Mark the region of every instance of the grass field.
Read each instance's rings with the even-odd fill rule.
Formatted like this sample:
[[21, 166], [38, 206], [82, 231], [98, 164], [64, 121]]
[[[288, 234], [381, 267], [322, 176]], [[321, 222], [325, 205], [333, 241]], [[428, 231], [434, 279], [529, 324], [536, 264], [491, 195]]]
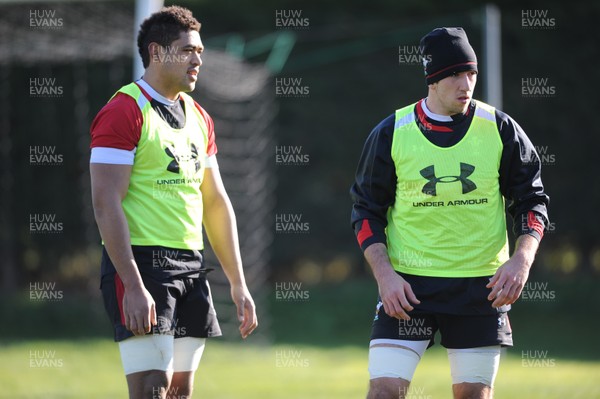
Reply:
[[[371, 279], [344, 282], [338, 285], [309, 286], [310, 300], [301, 302], [278, 302], [270, 295], [269, 310], [271, 321], [266, 339], [273, 346], [259, 346], [255, 335], [246, 343], [231, 343], [219, 338], [209, 341], [197, 377], [195, 398], [306, 399], [364, 398], [367, 388], [367, 344], [375, 303], [376, 287]], [[47, 399], [70, 398], [126, 398], [126, 385], [116, 345], [109, 339], [111, 332], [99, 301], [68, 297], [62, 302], [37, 303], [21, 297], [0, 302], [0, 393], [0, 398], [40, 398]], [[600, 354], [596, 345], [600, 319], [589, 315], [590, 310], [600, 308], [596, 281], [591, 279], [567, 280], [551, 280], [550, 287], [556, 294], [556, 300], [549, 302], [519, 302], [511, 312], [511, 324], [515, 332], [515, 347], [504, 356], [496, 384], [496, 398], [523, 399], [542, 399], [565, 398], [600, 399]], [[417, 371], [409, 392], [408, 399], [442, 399], [451, 397], [449, 368], [444, 349], [437, 345], [428, 351]], [[544, 276], [538, 276], [536, 281], [544, 281]]]
[[[197, 377], [195, 391], [195, 398], [223, 398], [265, 399], [270, 398], [303, 399], [364, 398], [367, 386], [366, 349], [356, 346], [326, 348], [300, 345], [257, 346], [211, 340], [207, 346]], [[126, 398], [126, 388], [116, 345], [110, 340], [70, 341], [29, 341], [0, 346], [0, 398]], [[523, 364], [520, 353], [508, 353], [503, 359], [496, 386], [496, 398], [550, 399], [555, 398], [600, 398], [600, 386], [597, 380], [600, 375], [600, 363], [547, 358], [542, 362], [530, 362], [530, 368]], [[450, 379], [445, 351], [435, 347], [428, 351], [415, 376], [408, 398], [417, 399], [441, 399], [450, 397]]]

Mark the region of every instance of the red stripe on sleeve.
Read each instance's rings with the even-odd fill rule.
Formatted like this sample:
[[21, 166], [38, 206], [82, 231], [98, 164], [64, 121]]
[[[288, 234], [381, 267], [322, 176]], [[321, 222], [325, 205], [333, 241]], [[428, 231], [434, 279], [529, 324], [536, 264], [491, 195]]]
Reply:
[[538, 221], [533, 211], [529, 211], [528, 214], [528, 218], [527, 223], [529, 228], [534, 230], [539, 234], [541, 239], [543, 237], [544, 229], [543, 225]]
[[125, 326], [125, 317], [123, 309], [124, 286], [122, 282], [122, 281], [117, 273], [115, 273], [115, 286], [117, 301], [119, 312], [121, 319], [121, 324]]
[[215, 155], [218, 152], [215, 140], [214, 125], [213, 119], [210, 116], [195, 100], [194, 104], [201, 114], [208, 128], [208, 137], [207, 152], [207, 156]]
[[367, 239], [373, 236], [373, 234], [368, 219], [364, 219], [362, 222], [361, 227], [358, 234], [357, 235], [357, 239], [360, 246], [362, 246], [363, 242]]

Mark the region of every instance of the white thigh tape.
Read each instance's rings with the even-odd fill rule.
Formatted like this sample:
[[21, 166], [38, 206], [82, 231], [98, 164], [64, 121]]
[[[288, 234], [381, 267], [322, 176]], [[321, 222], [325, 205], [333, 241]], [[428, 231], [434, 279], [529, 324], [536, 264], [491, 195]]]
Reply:
[[414, 373], [423, 353], [429, 344], [429, 340], [421, 341], [389, 340], [376, 339], [371, 341], [369, 352], [369, 369], [370, 379], [386, 377], [395, 378], [401, 378], [408, 381], [412, 380]]
[[205, 346], [206, 338], [185, 337], [174, 339], [174, 353], [173, 372], [194, 371], [198, 368]]
[[453, 384], [466, 383], [481, 383], [486, 385], [492, 387], [498, 371], [500, 359], [501, 347], [499, 346], [492, 346], [464, 349], [447, 349], [450, 364], [452, 380]]
[[123, 367], [126, 375], [138, 372], [152, 370], [160, 370], [164, 371], [171, 370], [173, 366], [173, 336], [169, 335], [147, 335], [138, 337], [132, 337], [119, 342], [119, 345]]

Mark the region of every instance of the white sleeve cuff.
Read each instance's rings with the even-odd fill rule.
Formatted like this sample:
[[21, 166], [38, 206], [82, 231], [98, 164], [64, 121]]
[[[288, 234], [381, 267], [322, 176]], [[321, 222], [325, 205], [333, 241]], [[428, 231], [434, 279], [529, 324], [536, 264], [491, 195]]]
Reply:
[[105, 147], [94, 147], [91, 151], [90, 163], [112, 164], [127, 165], [133, 165], [136, 149], [135, 147], [133, 150], [128, 150]]
[[206, 156], [206, 162], [205, 167], [208, 168], [213, 168], [217, 169], [219, 168], [217, 160], [216, 155]]

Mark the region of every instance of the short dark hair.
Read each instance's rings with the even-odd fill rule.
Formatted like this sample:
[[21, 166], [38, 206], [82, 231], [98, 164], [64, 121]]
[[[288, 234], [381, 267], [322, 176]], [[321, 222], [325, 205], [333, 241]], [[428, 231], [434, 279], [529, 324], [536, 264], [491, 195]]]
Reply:
[[148, 47], [150, 43], [155, 42], [164, 47], [170, 45], [173, 41], [178, 39], [181, 32], [187, 32], [191, 30], [200, 31], [201, 24], [194, 17], [189, 9], [178, 6], [163, 7], [160, 11], [153, 14], [141, 24], [137, 39], [138, 50], [141, 56], [144, 68], [148, 68], [150, 57]]

